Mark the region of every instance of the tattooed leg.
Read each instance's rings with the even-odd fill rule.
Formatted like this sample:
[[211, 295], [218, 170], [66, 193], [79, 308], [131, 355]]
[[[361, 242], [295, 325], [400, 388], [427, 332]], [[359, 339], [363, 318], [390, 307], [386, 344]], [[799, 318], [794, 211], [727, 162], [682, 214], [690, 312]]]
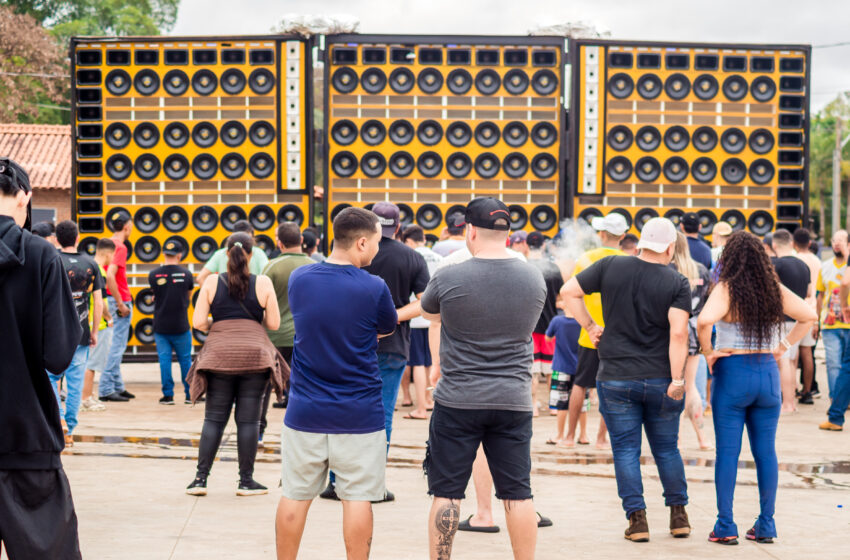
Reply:
[[369, 558], [372, 543], [373, 523], [372, 507], [370, 502], [343, 500], [343, 531], [346, 550], [348, 560], [365, 560]]
[[455, 500], [443, 498], [434, 498], [429, 519], [429, 534], [430, 556], [431, 560], [449, 560], [451, 556], [452, 545], [460, 520], [460, 500]]

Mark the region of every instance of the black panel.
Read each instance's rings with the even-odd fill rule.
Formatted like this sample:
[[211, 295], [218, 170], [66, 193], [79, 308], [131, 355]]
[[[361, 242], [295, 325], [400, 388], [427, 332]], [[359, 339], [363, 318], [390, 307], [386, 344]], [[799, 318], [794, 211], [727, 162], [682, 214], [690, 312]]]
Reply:
[[245, 49], [223, 49], [221, 53], [222, 64], [245, 64]]
[[442, 49], [438, 48], [420, 48], [419, 53], [419, 63], [425, 65], [438, 65], [442, 64]]
[[193, 65], [214, 65], [217, 61], [217, 52], [213, 49], [197, 49], [192, 52]]
[[718, 57], [717, 55], [697, 54], [695, 57], [695, 70], [716, 70], [719, 68]]
[[657, 69], [661, 67], [661, 58], [660, 54], [654, 53], [639, 53], [637, 59], [637, 68], [653, 69]]
[[187, 65], [189, 60], [188, 51], [184, 49], [177, 50], [166, 50], [164, 54], [165, 56], [165, 65]]
[[476, 64], [480, 66], [482, 65], [491, 66], [499, 65], [500, 55], [499, 50], [489, 49], [476, 49]]
[[613, 52], [609, 54], [609, 61], [608, 66], [612, 68], [621, 68], [628, 69], [633, 67], [633, 57], [632, 53], [618, 52]]
[[250, 51], [249, 56], [250, 65], [271, 65], [274, 61], [274, 52], [270, 49], [255, 49]]
[[448, 60], [446, 61], [450, 65], [469, 65], [471, 62], [471, 51], [468, 49], [449, 49], [447, 55]]
[[124, 65], [129, 65], [131, 59], [129, 50], [106, 50], [107, 65], [111, 66]]
[[159, 51], [155, 50], [136, 50], [134, 54], [135, 62], [136, 65], [157, 65], [159, 58]]

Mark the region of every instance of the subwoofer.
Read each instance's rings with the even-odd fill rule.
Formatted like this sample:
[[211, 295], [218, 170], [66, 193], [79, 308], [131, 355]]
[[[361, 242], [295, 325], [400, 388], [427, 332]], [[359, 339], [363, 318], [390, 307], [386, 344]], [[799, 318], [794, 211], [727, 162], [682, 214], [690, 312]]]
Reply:
[[144, 96], [149, 96], [155, 93], [159, 88], [160, 82], [159, 77], [153, 70], [145, 69], [137, 73], [134, 78], [134, 86], [138, 93]]
[[632, 79], [628, 74], [622, 73], [617, 73], [609, 80], [608, 89], [612, 96], [618, 99], [624, 99], [630, 96], [634, 90], [634, 83]]
[[468, 124], [463, 122], [454, 122], [448, 126], [446, 134], [447, 139], [452, 146], [457, 147], [462, 147], [468, 144], [471, 140], [473, 136], [472, 130]]
[[192, 171], [199, 179], [206, 180], [212, 179], [216, 174], [218, 170], [218, 164], [215, 158], [209, 154], [200, 154], [192, 160]]
[[460, 152], [456, 152], [448, 157], [446, 167], [448, 172], [455, 178], [465, 178], [472, 170], [473, 166], [471, 158], [467, 154]]
[[189, 84], [188, 76], [181, 70], [175, 69], [166, 73], [163, 79], [163, 86], [165, 90], [169, 95], [176, 96], [182, 95], [188, 90]]
[[617, 125], [608, 132], [607, 139], [609, 146], [616, 151], [625, 151], [632, 145], [633, 139], [633, 135], [631, 131], [628, 127], [621, 125]]
[[747, 144], [747, 140], [745, 135], [739, 128], [728, 128], [722, 134], [720, 140], [721, 147], [728, 153], [733, 154], [737, 154], [744, 150]]
[[737, 158], [732, 158], [725, 160], [721, 167], [721, 176], [726, 183], [731, 184], [738, 184], [746, 178], [747, 174], [747, 167], [744, 162]]
[[377, 68], [369, 68], [363, 72], [360, 78], [361, 85], [366, 92], [370, 94], [378, 94], [387, 86], [387, 78], [384, 72]]
[[415, 167], [415, 162], [412, 156], [406, 152], [396, 152], [390, 157], [389, 166], [390, 171], [397, 177], [406, 177], [412, 172]]
[[616, 156], [609, 161], [606, 167], [606, 171], [611, 180], [618, 182], [624, 182], [631, 176], [632, 170], [632, 164], [628, 159], [622, 156]]
[[171, 243], [175, 244], [180, 248], [181, 254], [181, 260], [183, 260], [188, 256], [190, 249], [189, 245], [187, 241], [184, 237], [177, 235], [168, 238], [163, 245], [167, 246]]
[[159, 227], [160, 223], [160, 217], [158, 212], [154, 209], [150, 207], [143, 207], [136, 211], [133, 221], [135, 227], [142, 233], [151, 233]]
[[529, 162], [525, 155], [517, 152], [513, 152], [505, 157], [502, 167], [506, 174], [513, 179], [518, 179], [524, 176], [528, 172], [529, 166]]
[[747, 95], [748, 89], [748, 83], [744, 78], [738, 75], [733, 75], [726, 78], [724, 81], [722, 89], [724, 94], [728, 100], [735, 102], [742, 100]]
[[392, 142], [397, 145], [405, 145], [411, 142], [415, 135], [414, 129], [410, 122], [405, 120], [397, 120], [390, 125], [389, 132], [389, 136]]
[[684, 74], [678, 73], [669, 75], [664, 84], [664, 90], [668, 97], [674, 100], [682, 100], [689, 95], [691, 87], [690, 82]]
[[417, 84], [422, 91], [426, 94], [435, 94], [442, 88], [443, 82], [443, 76], [439, 71], [433, 68], [427, 68], [419, 72], [417, 80]]
[[476, 126], [474, 135], [477, 143], [483, 147], [491, 147], [496, 145], [500, 138], [500, 131], [497, 125], [492, 122], [482, 122]]
[[505, 142], [510, 146], [516, 148], [523, 146], [527, 142], [529, 135], [528, 128], [522, 122], [514, 121], [507, 124], [503, 130], [502, 136]]
[[234, 231], [235, 224], [239, 221], [247, 220], [247, 216], [244, 210], [240, 206], [231, 205], [224, 209], [221, 214], [221, 225], [228, 231]]
[[701, 152], [709, 152], [715, 148], [718, 141], [717, 133], [714, 129], [704, 126], [699, 128], [694, 132], [692, 140], [694, 147]]
[[196, 145], [203, 148], [207, 148], [212, 146], [216, 143], [218, 136], [218, 132], [215, 126], [208, 122], [200, 122], [193, 127], [192, 134], [192, 138]]
[[128, 73], [121, 69], [116, 69], [109, 72], [106, 77], [105, 83], [107, 91], [113, 95], [117, 96], [121, 96], [127, 93], [133, 83]]
[[518, 205], [512, 205], [508, 207], [510, 214], [511, 230], [515, 231], [518, 230], [522, 230], [527, 225], [529, 218], [528, 214], [522, 206]]
[[136, 257], [141, 261], [147, 263], [155, 261], [161, 255], [161, 247], [159, 241], [155, 238], [151, 236], [143, 236], [136, 241], [134, 248]]
[[358, 134], [358, 130], [355, 124], [351, 121], [347, 119], [343, 119], [334, 124], [331, 130], [331, 137], [333, 141], [340, 145], [351, 145], [357, 138]]
[[538, 231], [546, 231], [555, 227], [558, 223], [558, 219], [554, 209], [548, 206], [541, 205], [534, 208], [531, 213], [530, 218], [531, 224], [534, 229]]
[[637, 84], [637, 89], [638, 93], [643, 99], [652, 100], [659, 96], [663, 88], [660, 78], [653, 74], [645, 74], [638, 79]]
[[193, 241], [191, 250], [194, 257], [202, 263], [208, 260], [218, 248], [218, 243], [212, 237], [206, 236], [200, 236]]
[[181, 154], [171, 154], [165, 159], [163, 169], [164, 172], [169, 179], [177, 181], [185, 178], [189, 171], [190, 167], [188, 160]]
[[211, 232], [218, 224], [219, 218], [215, 209], [209, 206], [200, 206], [194, 210], [191, 221], [194, 227], [201, 232]]
[[727, 210], [721, 217], [721, 221], [728, 223], [732, 227], [733, 231], [738, 231], [744, 229], [746, 226], [746, 220], [744, 214], [737, 210]]
[[427, 178], [432, 178], [438, 175], [442, 170], [443, 165], [441, 157], [435, 152], [429, 151], [421, 154], [417, 160], [417, 168], [422, 175]]
[[248, 165], [248, 169], [253, 176], [258, 179], [263, 179], [269, 177], [274, 172], [275, 164], [271, 156], [265, 153], [255, 153], [250, 159]]
[[665, 131], [664, 138], [664, 144], [670, 151], [679, 152], [685, 149], [688, 145], [690, 141], [690, 137], [688, 132], [683, 126], [672, 126]]
[[129, 158], [123, 154], [115, 154], [110, 156], [106, 163], [106, 171], [108, 176], [114, 180], [118, 181], [122, 181], [128, 178], [132, 171], [133, 167]]
[[247, 137], [247, 131], [244, 125], [238, 121], [228, 121], [222, 126], [221, 133], [222, 142], [229, 147], [237, 147], [244, 143]]
[[180, 148], [186, 145], [190, 136], [189, 131], [186, 125], [180, 122], [173, 122], [166, 125], [164, 132], [164, 139], [167, 145], [173, 148]]
[[709, 158], [701, 157], [694, 161], [691, 167], [691, 173], [695, 180], [701, 183], [709, 183], [715, 178], [717, 170], [715, 162]]
[[235, 68], [231, 68], [224, 71], [221, 76], [221, 85], [223, 90], [230, 95], [238, 95], [243, 91], [247, 83], [246, 77], [241, 70]]
[[689, 166], [686, 160], [683, 158], [676, 156], [677, 157], [672, 157], [665, 161], [663, 168], [664, 175], [667, 180], [673, 183], [678, 183], [683, 181], [687, 178], [689, 171]]
[[650, 156], [641, 157], [636, 163], [635, 168], [635, 174], [639, 180], [646, 183], [650, 183], [656, 180], [661, 173], [661, 167], [658, 161], [654, 158]]
[[125, 123], [117, 122], [109, 125], [106, 130], [105, 135], [105, 139], [108, 146], [114, 149], [119, 150], [125, 148], [129, 143], [132, 136], [129, 128]]
[[438, 227], [442, 221], [442, 213], [437, 205], [429, 204], [422, 204], [416, 212], [415, 219], [417, 224], [418, 224], [424, 229], [429, 230]]
[[483, 178], [488, 179], [495, 177], [500, 170], [501, 164], [497, 156], [491, 153], [482, 153], [477, 156], [474, 163], [474, 168], [477, 174]]
[[155, 125], [149, 122], [144, 122], [136, 126], [133, 132], [133, 137], [136, 144], [140, 147], [145, 149], [149, 149], [153, 147], [158, 143], [160, 136], [159, 130]]
[[751, 162], [749, 169], [749, 175], [751, 180], [755, 183], [761, 185], [769, 183], [773, 178], [775, 173], [775, 169], [772, 163], [766, 159], [761, 158]]
[[774, 223], [774, 219], [768, 212], [761, 210], [752, 213], [747, 222], [750, 232], [758, 236], [763, 236], [772, 231]]
[[512, 69], [505, 74], [504, 81], [504, 88], [512, 95], [521, 95], [529, 88], [529, 79], [527, 74], [523, 71], [519, 69]]
[[471, 89], [473, 82], [471, 75], [466, 69], [458, 68], [449, 73], [447, 78], [446, 85], [451, 92], [456, 95], [464, 95]]
[[385, 172], [387, 165], [386, 159], [384, 157], [380, 152], [374, 151], [365, 153], [360, 163], [360, 167], [363, 173], [370, 178], [376, 178], [381, 176]]
[[636, 212], [634, 219], [634, 224], [636, 229], [640, 232], [647, 221], [648, 222], [650, 219], [658, 217], [658, 212], [651, 208], [642, 208]]
[[[271, 92], [275, 86], [276, 82], [274, 75], [268, 70], [264, 68], [259, 68], [253, 71], [252, 71], [248, 79], [248, 84], [252, 92], [258, 95], [265, 95]], [[356, 88], [356, 74], [354, 77], [355, 81], [354, 85]]]
[[475, 86], [479, 93], [483, 95], [492, 95], [496, 93], [501, 86], [501, 78], [493, 69], [485, 69], [480, 71], [479, 71], [475, 78]]
[[248, 136], [252, 143], [260, 147], [265, 147], [272, 143], [275, 137], [275, 130], [270, 123], [263, 121], [257, 121], [250, 126]]
[[433, 120], [426, 120], [421, 122], [417, 128], [417, 137], [421, 143], [427, 146], [432, 146], [439, 143], [443, 136], [443, 132], [442, 128], [438, 122]]
[[288, 204], [290, 205], [285, 205], [278, 211], [277, 218], [279, 223], [288, 222], [292, 222], [300, 226], [304, 223], [304, 215], [301, 209], [297, 205]]
[[358, 163], [356, 158], [353, 153], [346, 151], [336, 153], [331, 162], [331, 168], [334, 173], [342, 177], [349, 177], [355, 173], [358, 168]]
[[405, 94], [411, 91], [416, 82], [416, 80], [411, 70], [402, 67], [394, 69], [390, 74], [389, 83], [392, 90], [398, 94]]
[[246, 163], [244, 157], [238, 153], [233, 152], [227, 154], [222, 158], [220, 167], [223, 174], [229, 179], [237, 179], [245, 173], [246, 167]]
[[369, 120], [364, 123], [360, 131], [360, 135], [363, 142], [370, 146], [375, 146], [382, 143], [385, 139], [387, 135], [386, 127], [379, 120]]
[[189, 221], [188, 214], [185, 209], [179, 206], [172, 206], [167, 208], [163, 214], [162, 223], [166, 230], [173, 232], [179, 232], [184, 230], [188, 225]]
[[648, 152], [656, 150], [661, 144], [661, 135], [657, 128], [650, 126], [645, 126], [638, 130], [636, 137], [636, 145], [642, 150]]
[[193, 76], [191, 82], [193, 90], [198, 94], [204, 96], [209, 96], [217, 89], [218, 83], [216, 75], [212, 71], [205, 69], [196, 71]]

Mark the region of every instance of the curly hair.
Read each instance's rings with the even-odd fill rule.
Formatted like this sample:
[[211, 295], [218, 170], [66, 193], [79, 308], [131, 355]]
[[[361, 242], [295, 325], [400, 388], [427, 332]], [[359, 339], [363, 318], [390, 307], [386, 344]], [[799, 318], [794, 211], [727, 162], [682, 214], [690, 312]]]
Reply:
[[720, 282], [725, 282], [729, 292], [731, 311], [735, 321], [740, 324], [741, 331], [747, 341], [760, 346], [770, 342], [775, 335], [777, 327], [784, 319], [780, 283], [774, 268], [760, 239], [753, 234], [743, 231], [738, 231], [730, 235], [721, 255], [718, 265]]

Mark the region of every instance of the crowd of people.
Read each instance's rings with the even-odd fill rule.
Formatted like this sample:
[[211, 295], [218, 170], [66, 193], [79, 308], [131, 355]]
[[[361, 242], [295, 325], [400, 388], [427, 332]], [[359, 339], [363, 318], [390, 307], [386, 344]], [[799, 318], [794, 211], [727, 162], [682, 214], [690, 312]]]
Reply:
[[[722, 222], [714, 225], [711, 246], [701, 238], [699, 216], [685, 213], [677, 225], [665, 218], [652, 218], [634, 236], [626, 219], [616, 212], [590, 220], [596, 242], [576, 258], [561, 235], [549, 240], [542, 232], [512, 232], [509, 209], [499, 199], [481, 197], [449, 217], [442, 239], [429, 248], [422, 227], [402, 224], [399, 208], [390, 202], [342, 210], [333, 221], [329, 257], [322, 257], [318, 232], [282, 222], [276, 230], [277, 249], [269, 256], [256, 245], [250, 223], [242, 221], [196, 276], [181, 263], [181, 246], [166, 242], [163, 263], [148, 274], [154, 307], [154, 337], [160, 365], [163, 405], [175, 405], [172, 359], [177, 355], [185, 403], [205, 402], [196, 473], [185, 492], [202, 497], [231, 411], [236, 421], [239, 479], [236, 493], [244, 497], [269, 492], [253, 475], [257, 447], [262, 444], [270, 404], [286, 408], [281, 437], [281, 496], [276, 517], [277, 558], [295, 559], [312, 501], [317, 497], [342, 501], [344, 537], [348, 558], [367, 558], [372, 544], [372, 504], [395, 500], [385, 481], [395, 408], [409, 409], [404, 420], [429, 420], [424, 468], [432, 501], [427, 530], [430, 558], [448, 559], [457, 530], [493, 533], [492, 490], [504, 506], [514, 558], [533, 558], [538, 528], [553, 525], [533, 507], [530, 473], [533, 418], [548, 409], [557, 427], [546, 443], [562, 449], [588, 444], [587, 410], [597, 402], [601, 414], [594, 445], [613, 452], [617, 488], [628, 523], [625, 538], [640, 543], [650, 539], [640, 471], [641, 440], [645, 431], [662, 482], [673, 538], [690, 536], [687, 483], [679, 445], [679, 418], [686, 411], [702, 449], [716, 448], [717, 521], [707, 539], [718, 544], [737, 544], [740, 535], [731, 511], [743, 428], [747, 428], [759, 478], [760, 515], [744, 537], [765, 544], [777, 537], [774, 514], [778, 472], [775, 442], [779, 417], [819, 397], [813, 348], [824, 338], [831, 407], [821, 430], [841, 431], [850, 398], [850, 275], [845, 275], [849, 235], [843, 230], [832, 235], [833, 258], [822, 263], [808, 230], [778, 231], [762, 239]], [[94, 258], [78, 252], [79, 232], [72, 221], [24, 227], [31, 193], [26, 172], [13, 162], [0, 158], [0, 335], [10, 346], [0, 367], [0, 537], [10, 557], [79, 558], [75, 513], [59, 454], [73, 439], [78, 412], [132, 399], [120, 373], [134, 306], [127, 280], [126, 263], [133, 222], [124, 214], [112, 220], [113, 237], [98, 240]], [[471, 477], [476, 490], [477, 512], [461, 520], [460, 505]], [[15, 493], [29, 488], [54, 488], [38, 505], [16, 500]], [[207, 335], [202, 349], [192, 357], [192, 328]], [[714, 425], [714, 443], [703, 429], [708, 409]], [[548, 399], [538, 403], [540, 382], [548, 387]], [[191, 293], [200, 286], [190, 321]], [[49, 518], [53, 531], [41, 530]]]

